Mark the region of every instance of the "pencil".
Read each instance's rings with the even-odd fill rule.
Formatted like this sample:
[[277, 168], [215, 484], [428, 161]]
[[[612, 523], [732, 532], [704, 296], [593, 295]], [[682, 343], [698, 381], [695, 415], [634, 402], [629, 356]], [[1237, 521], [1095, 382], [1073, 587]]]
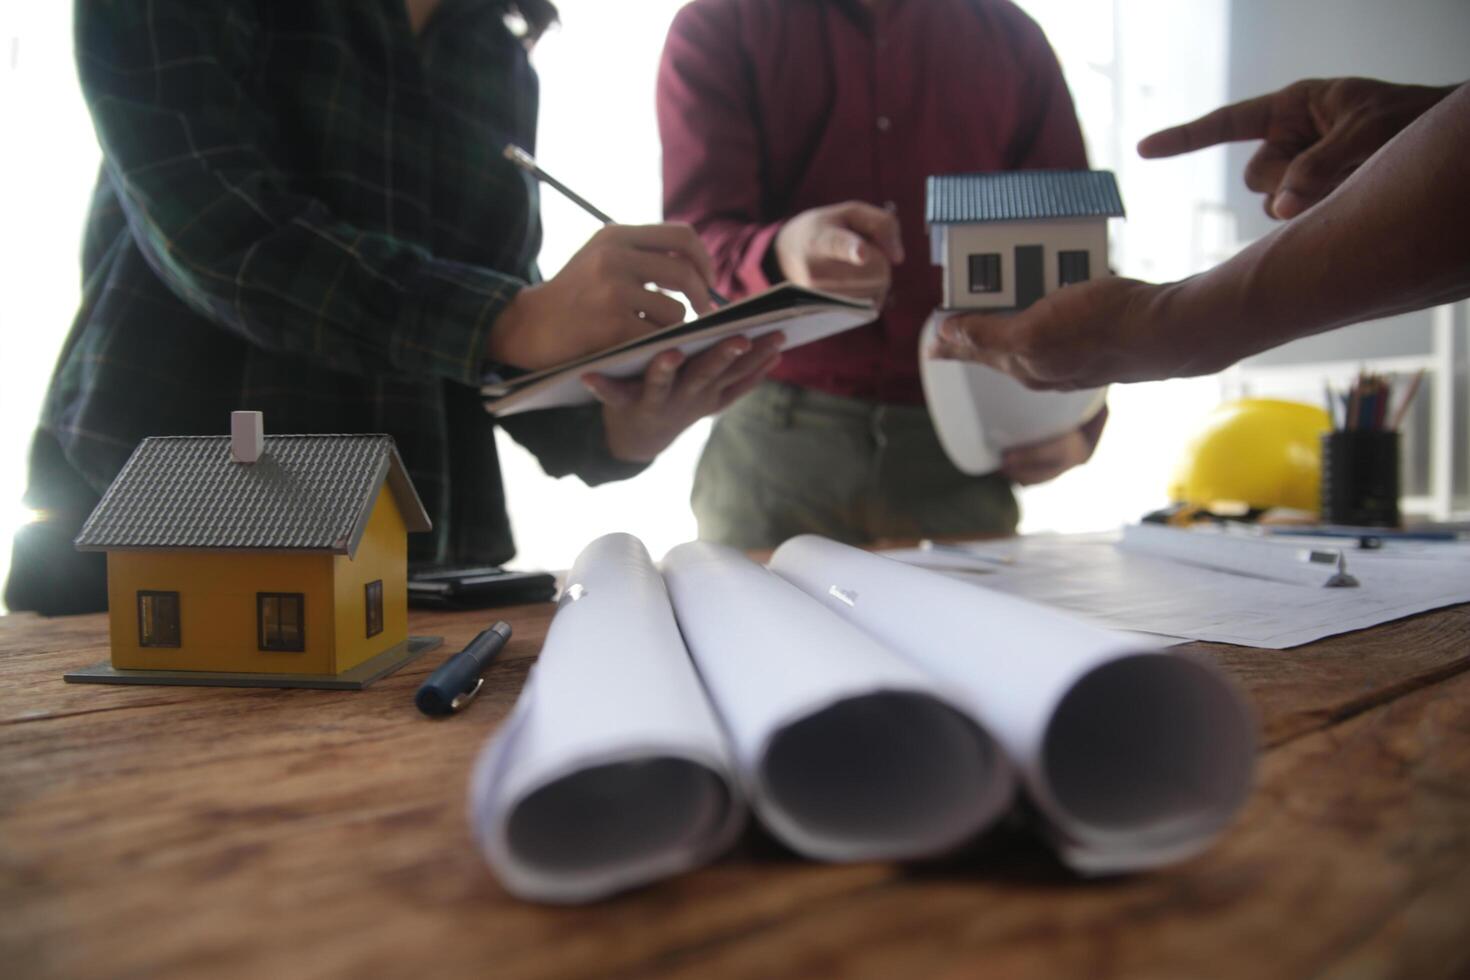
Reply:
[[1421, 368], [1412, 378], [1403, 400], [1395, 411], [1389, 426], [1391, 430], [1398, 430], [1402, 424], [1409, 408], [1417, 394], [1425, 374], [1425, 369]]
[[[528, 152], [514, 144], [507, 144], [503, 151], [506, 158], [523, 170], [557, 190], [568, 199], [605, 225], [618, 224], [613, 218], [542, 169]], [[707, 287], [710, 298], [718, 306], [726, 306], [731, 301], [711, 287]]]
[[539, 167], [535, 160], [525, 150], [514, 144], [507, 144], [504, 151], [506, 158], [539, 180], [551, 186], [591, 215], [606, 225], [617, 224], [614, 219]]

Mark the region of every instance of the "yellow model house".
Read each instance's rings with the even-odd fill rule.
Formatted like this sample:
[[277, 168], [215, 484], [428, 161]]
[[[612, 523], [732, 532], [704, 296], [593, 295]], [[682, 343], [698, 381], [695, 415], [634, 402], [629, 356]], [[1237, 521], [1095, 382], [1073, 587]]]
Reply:
[[439, 641], [407, 636], [407, 532], [430, 530], [430, 522], [389, 435], [264, 435], [260, 413], [233, 414], [231, 435], [148, 438], [140, 444], [88, 519], [75, 543], [80, 550], [106, 551], [112, 662], [66, 676], [69, 681], [359, 688], [388, 673]]

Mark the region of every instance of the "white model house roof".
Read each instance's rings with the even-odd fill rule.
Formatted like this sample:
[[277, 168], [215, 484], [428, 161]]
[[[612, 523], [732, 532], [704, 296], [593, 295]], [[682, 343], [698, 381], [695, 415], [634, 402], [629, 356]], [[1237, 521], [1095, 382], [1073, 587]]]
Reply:
[[157, 437], [145, 439], [134, 452], [82, 528], [74, 544], [82, 551], [179, 549], [312, 551], [354, 555], [377, 496], [385, 482], [395, 498], [409, 531], [428, 531], [432, 525], [389, 435], [380, 434], [266, 436], [261, 457], [251, 464], [232, 461], [230, 436]]
[[1016, 171], [932, 176], [928, 178], [926, 220], [929, 225], [957, 224], [1087, 217], [1122, 217], [1124, 209], [1114, 175], [1107, 171], [1073, 170], [1048, 170], [1044, 171]]

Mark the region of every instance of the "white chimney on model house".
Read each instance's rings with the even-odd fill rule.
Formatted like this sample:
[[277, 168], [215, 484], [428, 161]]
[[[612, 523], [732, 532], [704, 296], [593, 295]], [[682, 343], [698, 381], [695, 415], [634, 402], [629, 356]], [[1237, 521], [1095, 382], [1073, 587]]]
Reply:
[[263, 429], [263, 414], [258, 411], [233, 411], [231, 415], [231, 459], [237, 463], [254, 463], [259, 459], [263, 451], [264, 436]]

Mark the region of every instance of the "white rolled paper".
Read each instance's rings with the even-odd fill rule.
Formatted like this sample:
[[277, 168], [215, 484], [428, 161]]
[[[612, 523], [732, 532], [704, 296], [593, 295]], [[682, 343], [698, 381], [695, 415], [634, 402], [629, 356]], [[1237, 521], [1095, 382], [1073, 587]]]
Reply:
[[1087, 874], [1147, 869], [1189, 857], [1204, 849], [1235, 815], [1249, 794], [1256, 754], [1255, 723], [1243, 696], [1219, 670], [1200, 658], [1141, 648], [1138, 639], [1110, 632], [1051, 609], [812, 535], [787, 540], [772, 556], [770, 568], [942, 682], [973, 711], [1004, 747], [1065, 862]]
[[469, 801], [472, 830], [491, 867], [508, 891], [524, 899], [560, 903], [585, 902], [696, 867], [720, 854], [738, 836], [745, 814], [723, 735], [682, 642], [661, 577], [640, 541], [626, 534], [611, 534], [591, 542], [576, 561], [539, 659], [511, 715], [482, 752], [472, 776]]
[[677, 546], [663, 561], [664, 576], [686, 644], [728, 733], [750, 803], [771, 832], [799, 853], [818, 859], [838, 861], [927, 857], [954, 848], [991, 824], [1013, 800], [1014, 779], [1004, 758], [987, 732], [929, 676], [799, 590], [737, 551], [703, 541]]

